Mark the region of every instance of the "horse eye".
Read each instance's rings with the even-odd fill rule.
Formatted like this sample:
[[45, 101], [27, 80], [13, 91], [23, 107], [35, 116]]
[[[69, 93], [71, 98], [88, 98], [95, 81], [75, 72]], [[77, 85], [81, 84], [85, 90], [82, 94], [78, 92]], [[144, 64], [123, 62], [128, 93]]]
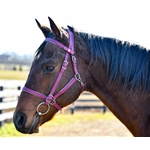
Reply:
[[47, 66], [44, 68], [44, 72], [47, 73], [51, 72], [56, 68], [52, 66]]

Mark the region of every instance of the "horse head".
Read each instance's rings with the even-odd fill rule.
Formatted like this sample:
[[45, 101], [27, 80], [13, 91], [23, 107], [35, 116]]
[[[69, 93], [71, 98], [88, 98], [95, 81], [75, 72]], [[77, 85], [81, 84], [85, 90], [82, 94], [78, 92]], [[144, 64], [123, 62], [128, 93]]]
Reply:
[[76, 100], [82, 91], [85, 86], [83, 82], [85, 79], [83, 75], [84, 72], [82, 64], [82, 58], [76, 58], [75, 52], [76, 50], [76, 46], [74, 46], [74, 32], [73, 28], [68, 26], [68, 30], [58, 27], [51, 18], [49, 18], [50, 28], [46, 27], [47, 26], [42, 25], [36, 20], [38, 26], [46, 38], [37, 51], [34, 59], [29, 73], [28, 78], [22, 91], [13, 117], [14, 123], [17, 130], [23, 133], [35, 133], [39, 131], [39, 126], [53, 118], [56, 113], [64, 107], [70, 104]]

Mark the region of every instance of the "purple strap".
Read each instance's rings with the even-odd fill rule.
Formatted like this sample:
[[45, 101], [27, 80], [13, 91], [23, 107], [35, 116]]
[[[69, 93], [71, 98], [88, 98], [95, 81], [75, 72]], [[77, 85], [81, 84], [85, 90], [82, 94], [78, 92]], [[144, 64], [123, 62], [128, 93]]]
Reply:
[[70, 48], [68, 48], [59, 42], [51, 38], [46, 38], [45, 40], [46, 42], [50, 42], [58, 46], [63, 49], [67, 52], [73, 55], [74, 54], [74, 50], [73, 52]]
[[[80, 76], [80, 75], [77, 70], [76, 63], [76, 58], [74, 54], [74, 37], [73, 33], [69, 30], [68, 29], [69, 37], [69, 48], [68, 48], [61, 43], [55, 40], [50, 38], [46, 38], [45, 40], [46, 42], [50, 42], [58, 46], [66, 51], [66, 53], [65, 58], [59, 73], [55, 82], [48, 96], [47, 96], [36, 91], [30, 89], [26, 87], [25, 87], [21, 90], [29, 93], [35, 96], [45, 100], [45, 104], [49, 105], [50, 104], [54, 106], [59, 110], [61, 110], [61, 107], [57, 104], [55, 100], [69, 89], [76, 81], [80, 82], [83, 91], [84, 87], [84, 84], [81, 79]], [[69, 54], [71, 55], [72, 59], [73, 67], [75, 75], [74, 76], [68, 83], [68, 84], [57, 93], [54, 96], [54, 93], [60, 81], [63, 74], [66, 69], [68, 64], [68, 60]]]
[[[46, 100], [48, 97], [49, 96], [45, 96], [45, 95], [38, 92], [30, 89], [26, 87], [23, 87], [22, 91], [24, 91], [33, 95], [42, 99]], [[53, 104], [58, 110], [61, 110], [61, 108], [56, 102], [55, 100]]]
[[42, 99], [46, 99], [47, 95], [46, 97], [45, 95], [38, 92], [30, 89], [26, 87], [23, 87], [22, 91], [28, 92], [29, 93], [33, 95]]
[[57, 78], [50, 93], [50, 95], [53, 95], [58, 85], [63, 74], [67, 67], [68, 63], [67, 59], [68, 61], [68, 53], [66, 53], [65, 59], [62, 66]]

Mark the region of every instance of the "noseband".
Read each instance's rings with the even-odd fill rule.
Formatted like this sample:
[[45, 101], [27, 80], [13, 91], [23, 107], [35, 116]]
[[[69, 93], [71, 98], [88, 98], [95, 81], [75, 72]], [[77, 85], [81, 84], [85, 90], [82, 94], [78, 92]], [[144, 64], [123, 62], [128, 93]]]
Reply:
[[[52, 43], [58, 46], [62, 49], [66, 51], [65, 59], [64, 60], [62, 66], [55, 82], [48, 96], [47, 96], [43, 94], [26, 87], [23, 88], [22, 91], [29, 93], [44, 100], [44, 102], [40, 103], [37, 108], [37, 111], [38, 115], [45, 115], [50, 109], [50, 105], [56, 106], [55, 107], [59, 110], [61, 110], [61, 107], [57, 104], [56, 99], [63, 94], [77, 81], [81, 84], [82, 89], [83, 91], [84, 85], [80, 77], [80, 75], [77, 70], [76, 63], [76, 59], [74, 49], [74, 37], [73, 33], [69, 30], [68, 29], [69, 37], [69, 48], [64, 45], [61, 43], [51, 38], [46, 38], [45, 41], [48, 42]], [[54, 93], [61, 79], [64, 72], [67, 68], [68, 63], [68, 59], [69, 55], [71, 55], [73, 68], [74, 70], [74, 76], [68, 83], [68, 84], [57, 93], [54, 96]], [[47, 110], [44, 112], [39, 111], [39, 109], [41, 105], [47, 105]]]

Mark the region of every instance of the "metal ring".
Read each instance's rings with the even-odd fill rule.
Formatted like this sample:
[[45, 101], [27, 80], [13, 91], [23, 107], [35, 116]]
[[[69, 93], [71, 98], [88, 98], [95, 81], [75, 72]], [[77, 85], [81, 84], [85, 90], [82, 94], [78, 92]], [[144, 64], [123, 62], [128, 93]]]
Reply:
[[[45, 102], [40, 103], [37, 107], [37, 114], [39, 115], [43, 115], [47, 114], [50, 109], [50, 105], [45, 104]], [[44, 112], [40, 112], [39, 109], [41, 105], [47, 105], [47, 110]]]

